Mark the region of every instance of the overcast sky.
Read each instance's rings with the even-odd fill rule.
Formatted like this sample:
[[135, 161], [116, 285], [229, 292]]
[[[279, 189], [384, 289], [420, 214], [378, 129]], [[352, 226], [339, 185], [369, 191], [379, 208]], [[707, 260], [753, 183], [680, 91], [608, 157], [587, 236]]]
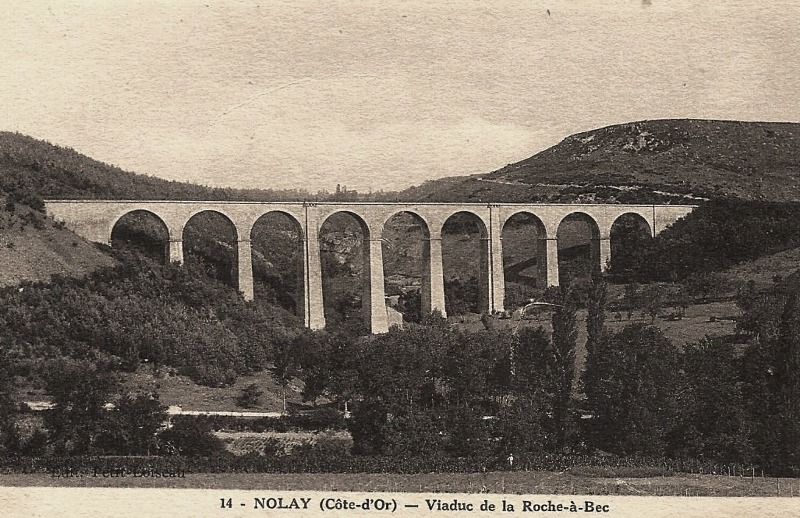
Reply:
[[337, 182], [362, 191], [398, 189], [437, 177], [490, 171], [529, 156], [576, 132], [639, 119], [686, 118], [800, 121], [800, 9], [796, 2], [652, 0], [459, 1], [455, 2], [302, 1], [221, 2], [84, 0], [77, 2], [0, 0], [0, 128], [32, 135], [136, 172], [206, 184], [240, 187], [334, 189]]

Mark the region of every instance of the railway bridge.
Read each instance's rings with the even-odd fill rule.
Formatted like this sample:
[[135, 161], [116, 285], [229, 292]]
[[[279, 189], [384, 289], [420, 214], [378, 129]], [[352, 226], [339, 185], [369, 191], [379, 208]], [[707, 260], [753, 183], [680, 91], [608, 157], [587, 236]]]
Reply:
[[277, 212], [289, 217], [296, 225], [303, 240], [303, 307], [305, 325], [313, 329], [325, 327], [320, 250], [320, 230], [325, 220], [338, 213], [350, 214], [359, 222], [364, 238], [364, 290], [361, 303], [374, 334], [389, 330], [385, 303], [382, 232], [388, 220], [400, 213], [410, 213], [423, 229], [425, 238], [423, 258], [422, 307], [424, 312], [438, 310], [445, 316], [445, 304], [442, 250], [442, 230], [448, 219], [457, 214], [468, 213], [475, 217], [481, 232], [479, 286], [481, 306], [488, 311], [503, 310], [505, 293], [502, 232], [509, 219], [519, 214], [527, 214], [536, 223], [539, 242], [537, 261], [546, 273], [546, 285], [559, 285], [557, 234], [559, 226], [566, 218], [577, 215], [589, 223], [591, 231], [591, 259], [599, 267], [604, 269], [611, 257], [611, 228], [620, 217], [631, 214], [648, 225], [650, 234], [654, 236], [696, 207], [683, 205], [460, 203], [348, 202], [264, 202], [89, 200], [46, 200], [46, 209], [53, 217], [84, 238], [100, 243], [110, 244], [113, 229], [122, 217], [133, 212], [147, 212], [158, 218], [166, 229], [169, 239], [165, 254], [169, 261], [183, 263], [184, 229], [191, 218], [205, 212], [215, 212], [227, 218], [235, 230], [237, 246], [236, 255], [238, 289], [246, 300], [252, 300], [254, 295], [251, 241], [251, 233], [256, 222], [265, 215]]

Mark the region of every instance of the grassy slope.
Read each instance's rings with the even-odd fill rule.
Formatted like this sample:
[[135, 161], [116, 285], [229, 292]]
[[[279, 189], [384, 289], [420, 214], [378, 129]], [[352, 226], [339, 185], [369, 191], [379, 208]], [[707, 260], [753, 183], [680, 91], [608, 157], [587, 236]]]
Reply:
[[785, 279], [797, 271], [800, 264], [800, 248], [795, 248], [736, 265], [723, 272], [724, 276], [734, 284], [753, 280], [759, 290], [773, 285], [773, 280], [777, 275]]
[[[18, 204], [13, 213], [0, 209], [0, 278], [0, 286], [15, 285], [22, 281], [47, 281], [53, 273], [68, 276], [81, 276], [98, 267], [112, 265], [115, 261], [96, 246], [71, 232], [55, 224], [51, 219], [37, 216], [28, 208]], [[38, 218], [42, 228], [38, 228], [24, 219], [26, 215]]]
[[[185, 376], [154, 375], [150, 369], [140, 368], [136, 373], [125, 375], [125, 387], [130, 390], [154, 391], [159, 393], [161, 403], [170, 406], [175, 405], [187, 410], [250, 412], [279, 412], [283, 410], [283, 392], [279, 384], [271, 372], [266, 371], [250, 376], [239, 376], [232, 387], [219, 388], [196, 385]], [[236, 405], [236, 399], [243, 388], [254, 383], [264, 392], [258, 405], [252, 408], [243, 408]], [[286, 394], [287, 406], [296, 407], [302, 404], [301, 398], [302, 382], [296, 381], [288, 385]]]

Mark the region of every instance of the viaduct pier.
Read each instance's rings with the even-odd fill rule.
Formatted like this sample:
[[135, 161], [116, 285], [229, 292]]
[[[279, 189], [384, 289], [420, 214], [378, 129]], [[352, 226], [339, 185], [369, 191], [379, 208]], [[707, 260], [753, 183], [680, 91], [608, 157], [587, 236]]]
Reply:
[[358, 221], [364, 237], [364, 290], [361, 303], [373, 333], [387, 332], [388, 328], [384, 291], [382, 232], [388, 220], [400, 213], [409, 213], [423, 227], [425, 242], [423, 257], [422, 308], [425, 312], [437, 310], [445, 315], [445, 303], [442, 252], [442, 229], [449, 218], [460, 213], [468, 213], [475, 217], [481, 232], [479, 283], [481, 306], [488, 311], [504, 310], [505, 286], [503, 263], [502, 230], [509, 219], [518, 214], [531, 216], [536, 225], [540, 243], [537, 261], [546, 272], [546, 285], [559, 285], [557, 236], [559, 225], [568, 217], [578, 215], [589, 224], [591, 235], [591, 260], [604, 269], [611, 257], [611, 229], [617, 219], [630, 214], [647, 224], [650, 234], [654, 236], [696, 207], [685, 205], [565, 204], [352, 202], [257, 202], [92, 200], [46, 200], [46, 211], [82, 237], [95, 242], [110, 244], [112, 232], [118, 221], [128, 213], [144, 211], [158, 218], [166, 229], [169, 239], [166, 253], [169, 261], [183, 263], [184, 228], [192, 217], [208, 211], [221, 214], [232, 224], [236, 235], [238, 288], [245, 300], [252, 300], [254, 291], [251, 243], [251, 233], [256, 222], [265, 215], [277, 212], [289, 217], [295, 223], [303, 242], [303, 309], [305, 325], [313, 329], [325, 327], [320, 250], [320, 230], [325, 220], [338, 213], [347, 213]]

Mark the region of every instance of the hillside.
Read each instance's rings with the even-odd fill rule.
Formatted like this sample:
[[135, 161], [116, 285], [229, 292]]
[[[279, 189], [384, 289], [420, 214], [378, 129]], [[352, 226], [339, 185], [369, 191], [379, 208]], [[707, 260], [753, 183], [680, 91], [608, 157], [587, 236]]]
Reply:
[[311, 195], [303, 189], [289, 190], [213, 188], [184, 182], [170, 181], [150, 176], [125, 171], [117, 167], [87, 157], [72, 149], [58, 146], [17, 133], [0, 131], [0, 196], [12, 194], [21, 201], [31, 195], [42, 198], [85, 199], [136, 199], [241, 200], [256, 201], [309, 199]]
[[22, 281], [48, 281], [51, 275], [73, 276], [79, 277], [99, 267], [113, 265], [116, 261], [97, 247], [45, 216], [22, 204], [4, 204], [0, 211], [0, 286], [16, 285]]
[[432, 181], [402, 192], [398, 197], [403, 200], [452, 201], [564, 202], [573, 201], [695, 203], [705, 198], [734, 197], [750, 200], [800, 201], [800, 124], [699, 120], [653, 120], [610, 126], [569, 136], [560, 143], [529, 158], [490, 173]]

